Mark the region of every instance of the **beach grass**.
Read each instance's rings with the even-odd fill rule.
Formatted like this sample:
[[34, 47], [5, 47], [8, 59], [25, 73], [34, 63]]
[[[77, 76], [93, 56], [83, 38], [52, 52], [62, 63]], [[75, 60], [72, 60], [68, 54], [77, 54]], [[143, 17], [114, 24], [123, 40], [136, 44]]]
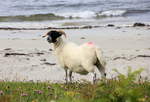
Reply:
[[59, 83], [39, 82], [11, 82], [1, 81], [0, 84], [0, 102], [150, 102], [150, 83], [149, 81], [137, 78], [140, 74], [142, 70], [138, 70], [133, 72], [129, 69], [127, 77], [126, 75], [120, 74], [116, 78], [108, 79], [98, 80], [96, 84], [93, 84], [87, 81], [79, 82], [75, 82], [67, 84], [63, 83]]

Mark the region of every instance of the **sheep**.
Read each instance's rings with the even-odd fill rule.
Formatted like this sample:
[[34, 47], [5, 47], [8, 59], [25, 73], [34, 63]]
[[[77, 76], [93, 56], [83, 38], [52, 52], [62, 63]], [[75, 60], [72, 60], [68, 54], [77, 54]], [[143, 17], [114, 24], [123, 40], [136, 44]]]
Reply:
[[[63, 34], [66, 38], [66, 35], [64, 31], [52, 30], [45, 34], [43, 37], [46, 37], [47, 35], [47, 40], [48, 42], [53, 44], [54, 50], [56, 54], [58, 61], [59, 62], [61, 67], [64, 68], [66, 75], [65, 79], [67, 84], [69, 80], [70, 80], [71, 83], [72, 81], [72, 72], [74, 72], [78, 73], [82, 75], [85, 75], [91, 72], [93, 76], [93, 83], [95, 83], [96, 79], [95, 66], [96, 66], [101, 74], [102, 78], [104, 78], [106, 77], [105, 68], [106, 63], [104, 59], [102, 54], [102, 50], [95, 45], [91, 42], [80, 45], [78, 45], [72, 42], [65, 42], [62, 37]], [[69, 79], [68, 81], [68, 69], [69, 71]]]

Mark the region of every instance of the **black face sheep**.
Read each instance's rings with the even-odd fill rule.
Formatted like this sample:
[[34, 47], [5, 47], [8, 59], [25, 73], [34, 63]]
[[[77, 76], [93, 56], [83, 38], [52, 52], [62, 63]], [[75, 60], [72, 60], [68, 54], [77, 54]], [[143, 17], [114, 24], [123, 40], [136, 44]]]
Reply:
[[[75, 72], [84, 75], [89, 74], [87, 73], [91, 72], [93, 76], [93, 81], [95, 84], [96, 77], [95, 68], [96, 66], [101, 74], [101, 75], [103, 79], [106, 75], [105, 71], [105, 67], [106, 63], [102, 55], [102, 53], [101, 49], [97, 47], [91, 42], [80, 45], [74, 44], [76, 43], [69, 42], [65, 42], [62, 37], [63, 34], [66, 38], [66, 35], [64, 31], [59, 31], [53, 30], [42, 36], [45, 37], [47, 36], [47, 40], [48, 42], [53, 44], [54, 48], [54, 50], [56, 53], [56, 55], [61, 66], [65, 70], [66, 74], [66, 84], [68, 81], [68, 75], [71, 82], [72, 80], [72, 72]], [[69, 71], [69, 75], [68, 74], [68, 69]]]

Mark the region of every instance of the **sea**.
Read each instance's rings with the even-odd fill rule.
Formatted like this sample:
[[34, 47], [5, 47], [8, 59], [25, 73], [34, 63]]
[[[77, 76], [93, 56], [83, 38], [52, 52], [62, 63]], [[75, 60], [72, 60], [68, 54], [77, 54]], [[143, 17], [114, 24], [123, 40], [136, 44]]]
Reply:
[[128, 22], [150, 22], [150, 0], [0, 0], [0, 27], [40, 27], [38, 28], [45, 27], [59, 27], [74, 26], [93, 25], [100, 25], [110, 23], [115, 23], [124, 24]]

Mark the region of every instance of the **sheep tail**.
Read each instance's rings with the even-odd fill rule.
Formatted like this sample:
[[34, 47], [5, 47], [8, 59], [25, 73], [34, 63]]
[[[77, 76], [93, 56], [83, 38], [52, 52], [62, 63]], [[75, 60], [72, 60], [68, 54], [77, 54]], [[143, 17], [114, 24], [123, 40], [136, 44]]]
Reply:
[[103, 53], [101, 49], [97, 47], [96, 48], [96, 55], [99, 62], [102, 67], [105, 68], [106, 64], [106, 62], [103, 56]]

